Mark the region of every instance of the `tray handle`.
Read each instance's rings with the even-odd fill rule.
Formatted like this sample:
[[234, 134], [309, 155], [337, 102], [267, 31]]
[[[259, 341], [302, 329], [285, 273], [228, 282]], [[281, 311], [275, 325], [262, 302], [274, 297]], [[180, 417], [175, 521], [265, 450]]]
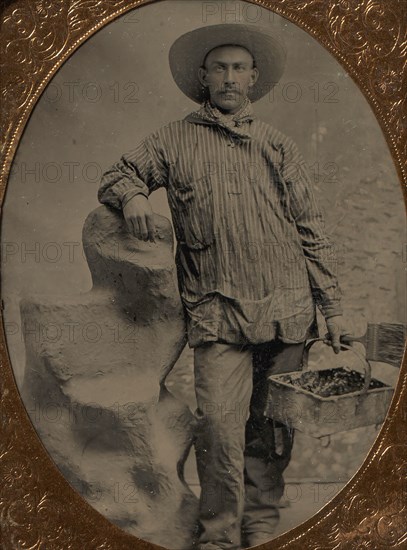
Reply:
[[[352, 351], [355, 356], [362, 362], [364, 369], [364, 385], [362, 389], [361, 395], [365, 395], [369, 388], [371, 380], [371, 366], [369, 361], [361, 354], [352, 347], [341, 342], [341, 350], [347, 350]], [[321, 338], [316, 338], [308, 341], [305, 346], [302, 361], [302, 366], [303, 370], [309, 370], [309, 353], [311, 348], [315, 343], [325, 341]]]

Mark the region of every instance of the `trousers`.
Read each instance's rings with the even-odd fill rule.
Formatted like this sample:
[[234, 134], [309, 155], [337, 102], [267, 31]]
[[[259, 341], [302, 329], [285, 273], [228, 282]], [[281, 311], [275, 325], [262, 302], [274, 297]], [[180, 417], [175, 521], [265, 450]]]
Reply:
[[304, 344], [286, 344], [277, 340], [265, 344], [240, 346], [220, 343], [207, 343], [194, 349], [194, 367], [198, 425], [195, 446], [198, 475], [201, 487], [199, 510], [199, 525], [198, 548], [210, 550], [221, 549], [236, 550], [241, 548], [242, 542], [252, 546], [270, 539], [279, 521], [278, 503], [284, 492], [283, 472], [290, 461], [293, 442], [293, 433], [283, 425], [279, 425], [264, 415], [268, 393], [268, 375], [300, 370]]

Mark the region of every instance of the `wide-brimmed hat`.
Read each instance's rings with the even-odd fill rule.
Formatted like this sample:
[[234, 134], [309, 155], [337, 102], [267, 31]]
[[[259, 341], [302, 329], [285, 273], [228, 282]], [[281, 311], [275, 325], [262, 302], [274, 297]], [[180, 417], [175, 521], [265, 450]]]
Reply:
[[169, 56], [170, 67], [174, 80], [183, 93], [195, 102], [202, 103], [206, 97], [206, 91], [199, 81], [198, 76], [198, 70], [203, 64], [205, 57], [212, 49], [224, 45], [236, 45], [246, 48], [253, 56], [260, 75], [257, 82], [250, 92], [250, 98], [252, 102], [259, 100], [280, 80], [284, 70], [286, 58], [286, 51], [280, 38], [276, 37], [270, 30], [246, 24], [230, 23], [202, 27], [189, 32], [181, 36], [175, 41], [170, 49]]

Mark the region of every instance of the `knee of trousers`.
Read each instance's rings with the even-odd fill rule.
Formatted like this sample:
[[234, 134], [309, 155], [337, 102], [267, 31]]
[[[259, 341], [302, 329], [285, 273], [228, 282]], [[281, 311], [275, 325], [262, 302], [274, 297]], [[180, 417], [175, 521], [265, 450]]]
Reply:
[[243, 456], [245, 445], [245, 421], [241, 422], [228, 422], [219, 415], [200, 416], [199, 426], [196, 432], [195, 447], [200, 457], [202, 453], [208, 458], [211, 457], [211, 460], [228, 463], [236, 463], [240, 464], [243, 460]]
[[221, 436], [226, 440], [244, 437], [246, 428], [247, 421], [249, 417], [249, 407], [236, 407], [232, 410], [225, 407], [221, 404], [217, 405], [211, 405], [210, 409], [197, 409], [195, 413], [195, 417], [197, 421], [197, 433], [210, 433]]

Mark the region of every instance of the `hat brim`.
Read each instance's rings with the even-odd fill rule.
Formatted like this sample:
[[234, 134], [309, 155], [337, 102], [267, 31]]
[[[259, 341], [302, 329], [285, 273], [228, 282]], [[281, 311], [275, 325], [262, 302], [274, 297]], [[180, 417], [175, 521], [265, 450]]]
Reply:
[[252, 102], [258, 101], [270, 91], [280, 79], [284, 71], [286, 59], [286, 51], [280, 39], [270, 35], [270, 31], [249, 25], [229, 23], [229, 24], [213, 25], [199, 28], [184, 34], [175, 41], [170, 49], [169, 56], [170, 67], [174, 80], [182, 92], [192, 100], [200, 104], [206, 99], [206, 93], [198, 78], [198, 70], [202, 65], [205, 57], [212, 49], [224, 45], [237, 45], [245, 48], [253, 55], [259, 74], [256, 84], [251, 88], [250, 97]]

